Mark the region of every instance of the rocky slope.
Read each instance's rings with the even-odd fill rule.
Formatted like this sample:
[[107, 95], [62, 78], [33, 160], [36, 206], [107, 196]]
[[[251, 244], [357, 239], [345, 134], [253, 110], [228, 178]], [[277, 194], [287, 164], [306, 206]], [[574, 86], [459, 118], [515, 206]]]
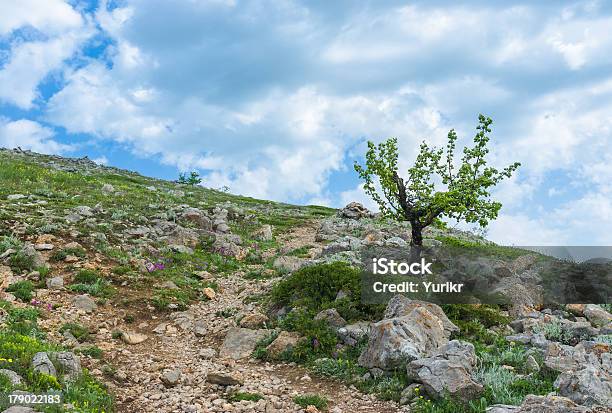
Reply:
[[[395, 296], [386, 306], [362, 305], [359, 298], [358, 271], [364, 249], [373, 246], [405, 247], [409, 241], [407, 225], [383, 221], [356, 203], [340, 211], [311, 206], [299, 207], [231, 195], [225, 192], [148, 178], [127, 171], [99, 166], [86, 159], [71, 159], [0, 149], [0, 391], [62, 392], [62, 405], [34, 408], [45, 411], [124, 412], [351, 412], [458, 412], [604, 412], [612, 407], [611, 315], [607, 306], [577, 305], [542, 308], [535, 293], [523, 287], [538, 271], [538, 258], [525, 251], [501, 249], [471, 234], [434, 228], [426, 234], [430, 247], [450, 242], [465, 248], [484, 248], [496, 257], [483, 263], [506, 294], [515, 297], [510, 306], [439, 305]], [[15, 411], [2, 399], [0, 408]]]

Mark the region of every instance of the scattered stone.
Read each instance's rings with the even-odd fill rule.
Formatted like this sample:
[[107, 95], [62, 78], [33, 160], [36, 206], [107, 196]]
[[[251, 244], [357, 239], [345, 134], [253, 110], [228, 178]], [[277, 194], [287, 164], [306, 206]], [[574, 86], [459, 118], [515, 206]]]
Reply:
[[13, 405], [8, 408], [1, 413], [38, 413], [34, 409], [30, 407], [17, 405]]
[[181, 372], [178, 368], [173, 370], [168, 370], [164, 372], [161, 376], [161, 381], [168, 387], [173, 387], [180, 383], [181, 379]]
[[211, 360], [216, 358], [217, 356], [217, 352], [215, 349], [211, 348], [202, 348], [199, 353], [199, 357], [204, 360]]
[[236, 374], [222, 373], [218, 372], [216, 373], [208, 373], [207, 377], [207, 381], [210, 383], [219, 385], [224, 386], [228, 386], [241, 385], [243, 382], [242, 378]]
[[54, 245], [53, 244], [43, 243], [41, 244], [35, 244], [34, 247], [37, 251], [49, 251], [54, 249]]
[[531, 355], [528, 355], [526, 359], [526, 368], [528, 372], [536, 373], [540, 371], [540, 367], [538, 363], [535, 358]]
[[27, 196], [22, 194], [12, 194], [7, 196], [7, 200], [18, 200], [22, 199], [27, 198]]
[[144, 334], [133, 332], [122, 332], [121, 337], [122, 341], [130, 345], [136, 345], [142, 343], [148, 339], [148, 336]]
[[[554, 384], [559, 389], [558, 393], [581, 405], [591, 406], [595, 405], [612, 406], [612, 375], [608, 372], [596, 366], [589, 365], [578, 371], [569, 371], [561, 373]], [[608, 357], [611, 361], [612, 358]]]

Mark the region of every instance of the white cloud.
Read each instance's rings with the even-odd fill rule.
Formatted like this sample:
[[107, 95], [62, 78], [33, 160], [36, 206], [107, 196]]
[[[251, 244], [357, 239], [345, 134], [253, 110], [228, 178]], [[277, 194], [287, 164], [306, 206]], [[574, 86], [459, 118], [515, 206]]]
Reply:
[[99, 157], [91, 160], [97, 164], [102, 165], [107, 165], [109, 162], [108, 158], [105, 156], [101, 156]]
[[30, 109], [38, 97], [37, 86], [51, 71], [60, 69], [63, 62], [74, 54], [82, 43], [93, 34], [93, 30], [87, 22], [69, 5], [62, 1], [54, 0], [43, 3], [29, 0], [25, 1], [10, 0], [4, 7], [0, 19], [0, 33], [9, 33], [14, 30], [23, 27], [32, 27], [36, 29], [43, 35], [44, 39], [40, 40], [18, 41], [12, 41], [6, 64], [0, 70], [0, 99], [24, 109]]
[[71, 150], [72, 146], [63, 144], [53, 140], [54, 132], [50, 129], [43, 126], [36, 122], [25, 119], [21, 119], [16, 121], [10, 121], [5, 118], [0, 118], [0, 147], [28, 149], [37, 152], [56, 154], [60, 154]]

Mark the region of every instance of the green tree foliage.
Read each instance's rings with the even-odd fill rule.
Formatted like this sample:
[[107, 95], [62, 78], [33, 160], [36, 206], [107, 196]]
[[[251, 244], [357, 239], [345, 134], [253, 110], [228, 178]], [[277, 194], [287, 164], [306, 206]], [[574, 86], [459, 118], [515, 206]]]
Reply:
[[[516, 162], [500, 171], [487, 165], [486, 156], [489, 151], [488, 147], [491, 119], [480, 114], [473, 147], [464, 148], [460, 164], [457, 168], [454, 159], [457, 137], [455, 130], [449, 130], [446, 148], [429, 147], [424, 141], [420, 147], [420, 151], [413, 166], [408, 169], [408, 175], [406, 179], [399, 176], [397, 138], [391, 138], [377, 146], [369, 141], [365, 167], [355, 162], [355, 169], [364, 181], [364, 189], [379, 206], [382, 214], [391, 218], [410, 222], [412, 229], [412, 238], [411, 245], [422, 246], [422, 229], [445, 217], [486, 227], [489, 221], [495, 219], [502, 205], [490, 198], [490, 190], [502, 180], [509, 177], [521, 164]], [[375, 187], [379, 183], [382, 194]]]
[[188, 177], [186, 173], [180, 173], [179, 176], [178, 183], [183, 184], [194, 186], [199, 184], [203, 181], [200, 177], [198, 172], [194, 171], [192, 171], [189, 175]]

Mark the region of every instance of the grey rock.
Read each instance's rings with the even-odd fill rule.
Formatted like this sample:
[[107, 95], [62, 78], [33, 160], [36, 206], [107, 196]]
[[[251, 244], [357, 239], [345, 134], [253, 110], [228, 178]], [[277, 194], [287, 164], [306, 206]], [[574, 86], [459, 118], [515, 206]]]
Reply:
[[2, 375], [8, 378], [12, 385], [15, 386], [20, 384], [23, 382], [23, 378], [18, 374], [15, 372], [11, 370], [5, 369], [0, 369], [0, 375]]
[[470, 377], [477, 360], [473, 344], [454, 340], [443, 347], [432, 357], [414, 360], [407, 365], [408, 376], [423, 384], [424, 389], [432, 398], [439, 399], [446, 395], [466, 401], [474, 399], [483, 392], [483, 386]]
[[527, 395], [517, 411], [510, 411], [513, 413], [592, 413], [596, 412], [587, 407], [578, 405], [566, 398], [550, 394], [546, 396]]
[[181, 371], [177, 369], [172, 369], [174, 370], [168, 370], [162, 373], [161, 378], [161, 380], [164, 384], [165, 385], [169, 387], [173, 387], [180, 383], [181, 379]]
[[115, 192], [115, 188], [110, 184], [104, 184], [101, 189], [103, 193], [108, 194], [106, 195], [112, 194]]
[[196, 320], [193, 324], [193, 333], [194, 333], [196, 337], [205, 337], [208, 331], [206, 322], [203, 320]]
[[274, 268], [278, 270], [290, 273], [296, 271], [304, 266], [305, 260], [298, 257], [290, 256], [282, 256], [277, 258], [276, 258], [273, 264]]
[[338, 329], [337, 334], [341, 341], [345, 344], [350, 346], [354, 346], [365, 337], [368, 335], [370, 328], [370, 323], [364, 321], [346, 325]]
[[338, 216], [345, 218], [358, 220], [364, 218], [370, 218], [375, 215], [361, 204], [356, 202], [351, 202], [339, 211]]
[[228, 331], [219, 353], [220, 358], [229, 358], [237, 360], [237, 359], [248, 358], [254, 350], [258, 342], [269, 334], [269, 332], [262, 330], [254, 330], [243, 328], [233, 328]]
[[196, 208], [187, 208], [181, 215], [182, 218], [193, 223], [197, 225], [198, 228], [209, 231], [213, 229], [213, 225], [210, 219], [200, 210]]
[[391, 238], [390, 238], [385, 241], [385, 245], [395, 247], [407, 247], [408, 243], [403, 239], [399, 237], [393, 237]]
[[7, 196], [7, 200], [18, 200], [22, 199], [27, 198], [27, 196], [22, 194], [12, 194]]
[[424, 307], [417, 307], [405, 316], [383, 320], [371, 326], [370, 335], [368, 345], [359, 357], [359, 364], [368, 368], [378, 367], [386, 371], [404, 366], [406, 362], [428, 356], [448, 342], [442, 321]]
[[590, 406], [595, 405], [612, 406], [612, 375], [597, 366], [589, 365], [578, 371], [567, 371], [560, 374], [554, 384], [558, 389], [559, 394], [568, 398], [578, 404]]
[[521, 407], [517, 406], [509, 405], [495, 404], [497, 405], [492, 405], [486, 408], [486, 413], [517, 413]]
[[87, 295], [78, 295], [72, 298], [72, 303], [77, 309], [82, 310], [88, 313], [90, 313], [97, 309], [97, 305], [93, 299]]
[[256, 239], [258, 239], [262, 241], [270, 241], [273, 239], [273, 235], [272, 226], [267, 224], [265, 225], [264, 225], [257, 231], [255, 235]]
[[94, 213], [92, 208], [88, 206], [78, 206], [74, 208], [75, 213], [81, 216], [82, 217], [90, 217], [94, 216]]
[[208, 373], [207, 378], [207, 382], [223, 386], [229, 386], [240, 385], [244, 382], [241, 378], [234, 374], [217, 372], [215, 373]]
[[585, 317], [594, 325], [598, 327], [603, 327], [611, 323], [612, 323], [612, 314], [611, 314], [598, 305], [592, 304], [588, 304], [585, 306], [584, 313]]
[[59, 276], [55, 277], [53, 277], [46, 280], [46, 285], [48, 289], [53, 290], [57, 290], [62, 289], [64, 285], [64, 281], [63, 277]]
[[37, 372], [49, 375], [56, 377], [57, 376], [57, 372], [55, 367], [51, 361], [47, 353], [43, 352], [39, 352], [34, 355], [32, 362], [32, 369]]
[[187, 246], [183, 245], [175, 244], [168, 245], [168, 247], [171, 251], [178, 253], [186, 254], [191, 255], [194, 253], [193, 249]]
[[459, 328], [450, 321], [442, 309], [442, 308], [435, 304], [424, 301], [416, 300], [412, 300], [400, 294], [397, 294], [390, 299], [385, 310], [383, 318], [392, 318], [406, 315], [413, 311], [415, 308], [424, 307], [442, 321], [446, 335], [450, 337], [451, 334], [459, 331]]
[[526, 368], [528, 372], [531, 372], [536, 373], [540, 371], [540, 367], [538, 363], [535, 358], [531, 355], [528, 355], [526, 359]]
[[26, 243], [23, 248], [22, 253], [28, 257], [32, 260], [32, 265], [34, 268], [43, 267], [48, 267], [48, 265], [41, 253], [35, 249], [31, 243]]
[[54, 245], [53, 244], [45, 243], [41, 243], [39, 244], [35, 244], [34, 247], [37, 251], [49, 251], [54, 249]]
[[56, 353], [53, 353], [52, 356], [56, 361], [59, 366], [61, 371], [65, 373], [65, 377], [71, 380], [76, 379], [81, 373], [81, 367], [80, 358], [71, 352], [60, 352]]
[[11, 406], [2, 412], [3, 413], [37, 413], [35, 412], [37, 411], [30, 407], [25, 406], [13, 405], [15, 406]]

